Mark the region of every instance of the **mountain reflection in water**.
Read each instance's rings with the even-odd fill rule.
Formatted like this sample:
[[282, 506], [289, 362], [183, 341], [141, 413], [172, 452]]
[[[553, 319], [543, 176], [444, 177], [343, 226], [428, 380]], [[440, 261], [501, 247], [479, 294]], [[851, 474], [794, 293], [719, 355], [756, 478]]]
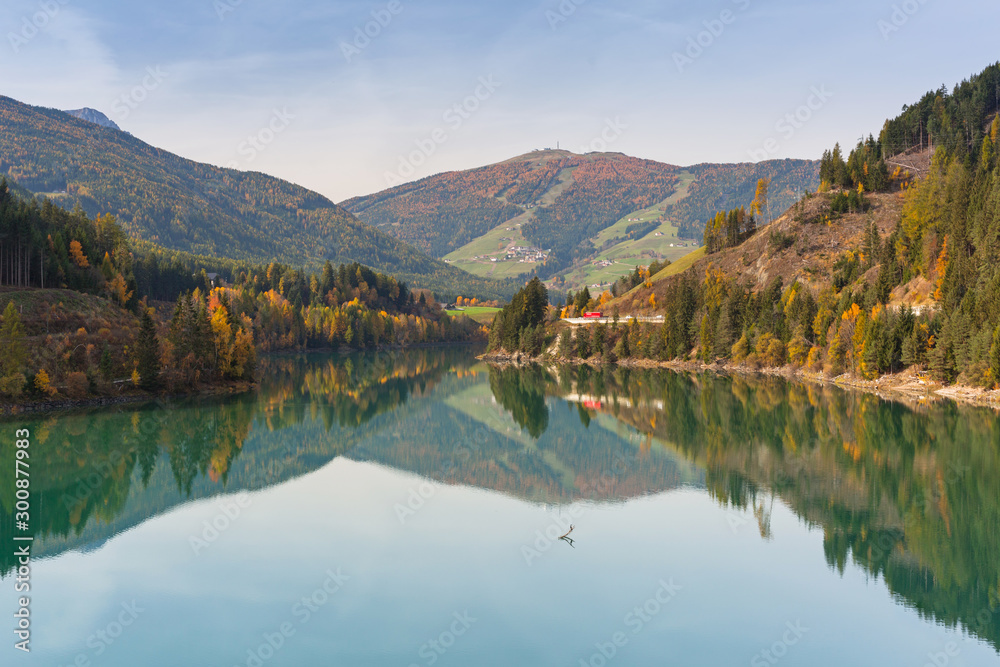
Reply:
[[[561, 506], [581, 500], [600, 504], [617, 503], [686, 486], [705, 489], [718, 504], [752, 512], [763, 540], [771, 537], [770, 516], [777, 498], [809, 525], [823, 529], [823, 556], [831, 569], [860, 568], [881, 581], [905, 605], [939, 624], [958, 626], [1000, 648], [1000, 426], [994, 411], [945, 403], [910, 406], [828, 386], [807, 385], [772, 377], [733, 377], [618, 368], [495, 368], [477, 362], [469, 350], [428, 349], [333, 357], [301, 355], [263, 359], [259, 391], [223, 400], [189, 400], [19, 420], [32, 429], [32, 491], [36, 558], [98, 548], [109, 538], [188, 501], [241, 490], [256, 491], [300, 477], [340, 457], [375, 463], [442, 483], [490, 489], [527, 502]], [[0, 540], [10, 543], [13, 525], [12, 507], [1, 507]], [[0, 475], [0, 499], [13, 498], [12, 478]], [[8, 549], [0, 557], [0, 571], [9, 575], [15, 563]], [[575, 526], [560, 531], [560, 540], [575, 548]], [[10, 456], [11, 441], [0, 443], [0, 456]]]

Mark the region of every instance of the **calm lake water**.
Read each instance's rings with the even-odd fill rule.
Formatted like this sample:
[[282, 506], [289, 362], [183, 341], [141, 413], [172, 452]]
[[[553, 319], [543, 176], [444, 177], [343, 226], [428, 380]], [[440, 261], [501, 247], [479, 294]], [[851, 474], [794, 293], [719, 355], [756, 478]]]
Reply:
[[14, 428], [32, 429], [32, 654], [13, 651], [12, 475], [0, 475], [4, 627], [1, 664], [153, 666], [357, 666], [846, 665], [1000, 665], [1000, 419], [991, 411], [944, 404], [907, 406], [860, 394], [769, 379], [590, 369], [492, 370], [466, 349], [266, 359], [259, 392], [233, 399], [114, 409], [6, 422], [0, 453], [10, 462]]

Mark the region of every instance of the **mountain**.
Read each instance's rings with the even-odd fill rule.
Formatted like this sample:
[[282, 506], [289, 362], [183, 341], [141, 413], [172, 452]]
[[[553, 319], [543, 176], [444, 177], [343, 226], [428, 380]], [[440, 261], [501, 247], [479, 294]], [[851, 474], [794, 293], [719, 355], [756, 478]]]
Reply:
[[90, 215], [113, 213], [132, 239], [151, 242], [165, 248], [201, 255], [267, 263], [275, 260], [298, 266], [317, 267], [327, 259], [335, 263], [358, 262], [394, 275], [416, 287], [429, 288], [443, 294], [474, 294], [483, 298], [499, 298], [515, 291], [507, 286], [477, 278], [424, 254], [411, 246], [364, 223], [323, 196], [283, 180], [255, 172], [243, 172], [195, 162], [146, 144], [129, 134], [86, 121], [57, 110], [34, 107], [0, 96], [0, 174], [68, 209], [78, 204]]
[[92, 108], [85, 107], [77, 110], [67, 110], [66, 113], [79, 119], [107, 128], [121, 131], [121, 128], [104, 114]]
[[598, 262], [608, 262], [608, 274], [615, 277], [653, 259], [674, 259], [688, 252], [679, 249], [698, 244], [706, 220], [719, 208], [750, 204], [759, 178], [769, 178], [772, 207], [780, 211], [819, 183], [819, 162], [786, 160], [747, 164], [703, 164], [685, 168], [615, 153], [576, 154], [563, 150], [541, 150], [477, 169], [443, 173], [342, 203], [364, 221], [431, 254], [478, 275], [501, 277], [537, 272], [547, 279], [560, 274], [587, 280], [596, 277], [593, 271], [582, 270]]

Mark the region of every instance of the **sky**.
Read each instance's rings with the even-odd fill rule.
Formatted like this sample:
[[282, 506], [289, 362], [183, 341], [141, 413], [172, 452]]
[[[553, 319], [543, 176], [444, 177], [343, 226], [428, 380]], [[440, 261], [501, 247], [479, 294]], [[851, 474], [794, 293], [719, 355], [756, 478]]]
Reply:
[[64, 109], [95, 107], [141, 140], [194, 160], [274, 175], [313, 189], [338, 202], [438, 172], [483, 166], [541, 148], [614, 151], [678, 165], [791, 158], [816, 159], [837, 141], [850, 146], [931, 89], [953, 85], [1000, 59], [995, 26], [1000, 24], [1000, 4], [990, 0], [845, 0], [813, 2], [782, 0], [498, 0], [478, 3], [449, 0], [324, 1], [312, 0], [4, 0], [0, 5], [0, 94], [34, 105]]

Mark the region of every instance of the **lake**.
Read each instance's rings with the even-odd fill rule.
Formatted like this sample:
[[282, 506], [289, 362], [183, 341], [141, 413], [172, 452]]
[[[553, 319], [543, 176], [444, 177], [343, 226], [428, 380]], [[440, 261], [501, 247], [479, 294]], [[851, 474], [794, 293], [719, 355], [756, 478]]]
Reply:
[[[841, 389], [768, 378], [584, 368], [495, 369], [479, 363], [472, 348], [340, 356], [306, 355], [263, 359], [259, 391], [234, 398], [182, 400], [7, 421], [0, 453], [11, 462], [15, 428], [30, 428], [33, 558], [31, 577], [31, 654], [15, 651], [9, 627], [3, 665], [260, 666], [752, 665], [1000, 665], [1000, 421], [993, 411], [944, 403], [907, 405]], [[13, 477], [0, 475], [2, 600], [10, 627], [15, 606]]]

